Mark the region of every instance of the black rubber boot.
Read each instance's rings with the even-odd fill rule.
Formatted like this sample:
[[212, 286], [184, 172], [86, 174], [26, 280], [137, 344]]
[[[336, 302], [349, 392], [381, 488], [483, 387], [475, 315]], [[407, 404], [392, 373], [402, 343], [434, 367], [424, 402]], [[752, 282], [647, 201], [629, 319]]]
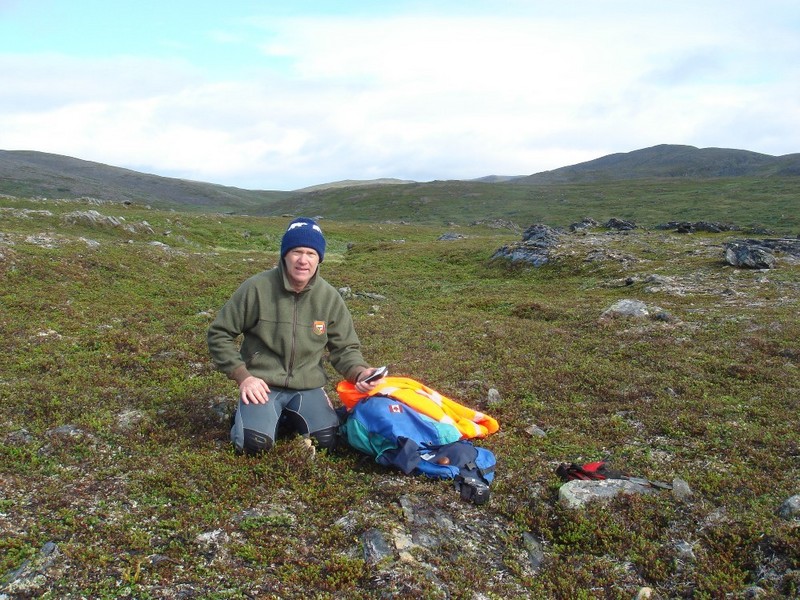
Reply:
[[336, 447], [338, 439], [338, 427], [329, 427], [310, 434], [317, 442], [320, 449], [325, 449], [330, 452], [334, 450]]
[[244, 446], [243, 451], [249, 455], [258, 455], [271, 449], [274, 443], [274, 442], [268, 435], [249, 429], [244, 429]]

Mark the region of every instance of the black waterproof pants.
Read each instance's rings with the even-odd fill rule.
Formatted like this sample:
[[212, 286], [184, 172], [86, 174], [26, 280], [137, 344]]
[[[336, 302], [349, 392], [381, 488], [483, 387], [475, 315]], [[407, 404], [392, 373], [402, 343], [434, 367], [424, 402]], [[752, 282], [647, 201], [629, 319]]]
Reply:
[[264, 404], [244, 404], [240, 399], [231, 431], [231, 440], [237, 450], [250, 454], [259, 453], [270, 449], [275, 441], [279, 427], [304, 435], [309, 434], [316, 439], [321, 448], [334, 449], [339, 419], [324, 389], [294, 390], [272, 386], [268, 402]]

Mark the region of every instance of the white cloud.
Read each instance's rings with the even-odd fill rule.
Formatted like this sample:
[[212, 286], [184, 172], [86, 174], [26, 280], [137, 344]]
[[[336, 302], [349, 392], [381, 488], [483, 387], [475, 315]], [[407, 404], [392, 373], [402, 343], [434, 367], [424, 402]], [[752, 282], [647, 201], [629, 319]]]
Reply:
[[492, 174], [527, 174], [659, 143], [738, 147], [774, 154], [795, 152], [800, 133], [798, 37], [746, 28], [740, 14], [686, 9], [655, 15], [587, 12], [564, 17], [435, 17], [275, 19], [248, 29], [209, 31], [207, 39], [236, 50], [243, 59], [225, 75], [186, 61], [131, 58], [78, 59], [61, 56], [0, 56], [0, 133], [0, 148], [44, 150], [164, 174], [255, 188], [290, 189], [337, 179], [387, 177], [424, 179], [469, 178]]

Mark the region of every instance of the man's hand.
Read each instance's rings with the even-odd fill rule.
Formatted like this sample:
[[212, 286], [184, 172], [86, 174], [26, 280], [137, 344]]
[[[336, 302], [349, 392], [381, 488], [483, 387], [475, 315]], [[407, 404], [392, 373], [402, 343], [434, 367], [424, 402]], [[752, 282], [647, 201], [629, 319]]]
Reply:
[[261, 379], [251, 375], [245, 378], [239, 385], [241, 401], [245, 404], [263, 404], [267, 403], [270, 390], [266, 382]]
[[363, 380], [377, 370], [377, 368], [372, 367], [363, 370], [358, 377], [358, 381], [354, 384], [357, 391], [364, 393], [369, 393], [379, 384], [383, 382], [383, 378], [370, 382], [366, 382]]

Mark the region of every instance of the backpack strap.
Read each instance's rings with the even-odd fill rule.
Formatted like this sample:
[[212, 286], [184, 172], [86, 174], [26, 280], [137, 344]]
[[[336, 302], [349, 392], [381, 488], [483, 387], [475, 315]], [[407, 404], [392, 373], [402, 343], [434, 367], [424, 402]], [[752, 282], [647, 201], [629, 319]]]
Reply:
[[488, 484], [491, 480], [495, 471], [495, 465], [488, 466], [484, 468], [479, 467], [474, 461], [468, 461], [462, 468], [476, 473]]

